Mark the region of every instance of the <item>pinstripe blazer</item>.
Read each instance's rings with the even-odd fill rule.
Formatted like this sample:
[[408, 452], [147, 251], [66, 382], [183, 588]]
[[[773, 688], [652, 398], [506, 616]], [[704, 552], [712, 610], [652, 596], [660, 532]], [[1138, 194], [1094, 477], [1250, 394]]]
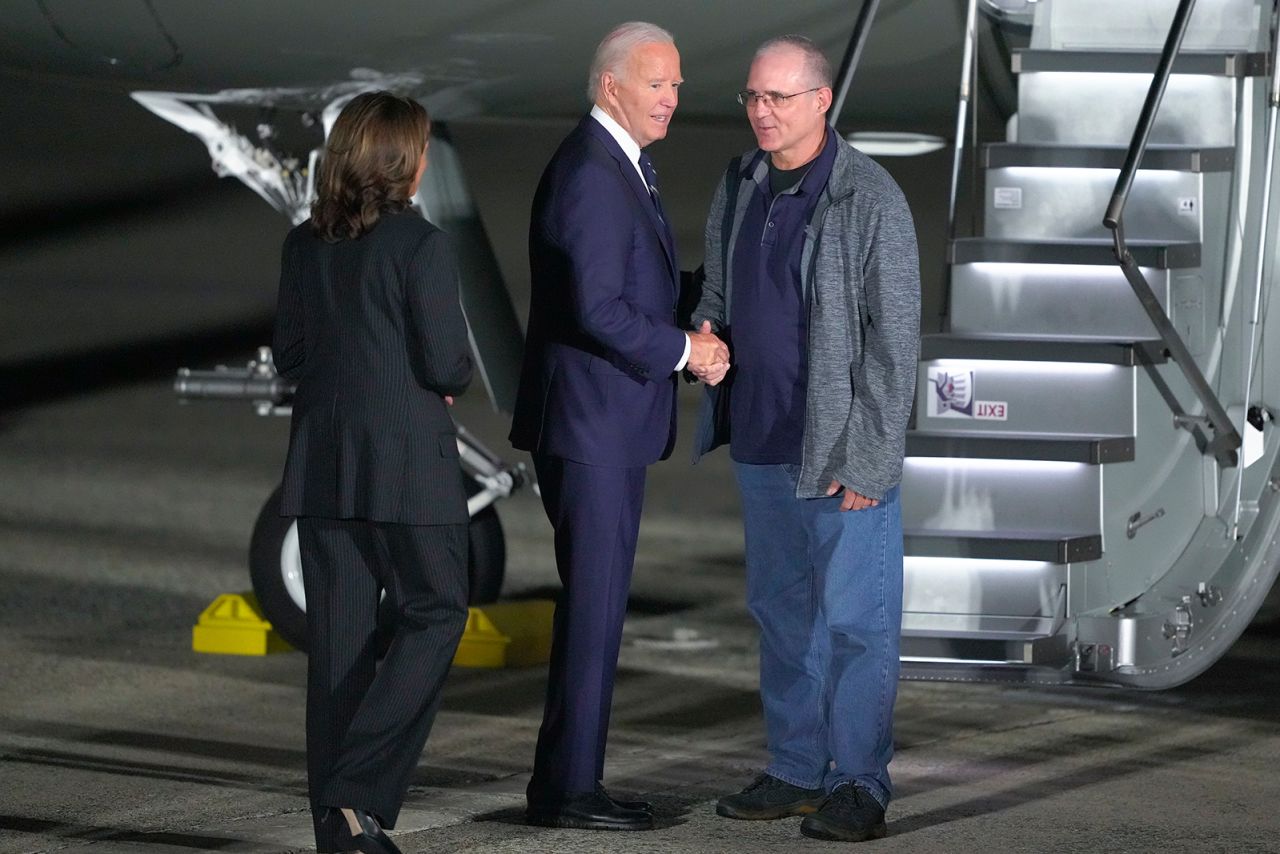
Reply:
[[473, 375], [467, 331], [459, 301], [457, 263], [447, 236], [412, 210], [384, 215], [372, 231], [358, 239], [329, 244], [313, 234], [308, 220], [290, 231], [284, 243], [273, 349], [278, 372], [297, 383], [283, 484], [282, 515], [366, 520], [412, 524], [460, 524], [468, 519], [453, 423], [442, 396], [461, 394]]

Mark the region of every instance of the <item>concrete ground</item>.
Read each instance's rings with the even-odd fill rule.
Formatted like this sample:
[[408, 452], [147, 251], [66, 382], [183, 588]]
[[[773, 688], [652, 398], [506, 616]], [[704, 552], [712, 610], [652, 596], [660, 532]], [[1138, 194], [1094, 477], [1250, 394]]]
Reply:
[[[0, 457], [0, 851], [306, 851], [309, 841], [303, 762], [304, 656], [294, 652], [253, 659], [191, 653], [189, 631], [199, 611], [219, 592], [246, 589], [244, 553], [258, 503], [272, 488], [286, 434], [283, 419], [259, 419], [238, 406], [176, 406], [164, 382], [145, 381], [32, 407], [6, 419]], [[653, 470], [621, 666], [607, 773], [610, 786], [654, 800], [661, 828], [649, 834], [611, 834], [535, 829], [521, 823], [520, 812], [541, 706], [544, 668], [452, 672], [438, 721], [415, 778], [396, 839], [406, 852], [765, 851], [792, 844], [818, 849], [833, 847], [799, 838], [796, 820], [741, 824], [713, 816], [714, 798], [747, 782], [764, 761], [756, 686], [754, 632], [742, 601], [740, 530], [725, 460], [713, 458], [702, 471], [675, 460]], [[903, 683], [897, 711], [896, 799], [890, 813], [890, 837], [867, 847], [887, 851], [1280, 851], [1277, 694], [1276, 637], [1257, 631], [1200, 680], [1174, 691], [1150, 695], [1104, 689], [1046, 690], [954, 683]], [[548, 528], [534, 497], [524, 494], [500, 505], [511, 558], [509, 594], [548, 590], [554, 581]], [[460, 403], [459, 419], [490, 439], [504, 427], [479, 399]], [[685, 399], [685, 426], [695, 400]]]
[[[206, 181], [183, 193], [0, 243], [0, 553], [0, 852], [308, 851], [303, 746], [305, 658], [297, 652], [254, 658], [196, 655], [189, 634], [198, 613], [219, 593], [248, 589], [245, 556], [252, 522], [279, 474], [288, 425], [233, 404], [177, 406], [168, 387], [174, 366], [239, 361], [264, 339], [274, 296], [275, 257], [285, 224], [245, 190]], [[714, 816], [714, 799], [747, 783], [763, 763], [754, 630], [744, 607], [737, 498], [723, 454], [692, 468], [685, 461], [697, 393], [686, 389], [676, 458], [652, 469], [613, 717], [606, 781], [614, 791], [653, 800], [661, 826], [651, 833], [612, 834], [527, 828], [519, 817], [541, 708], [544, 668], [454, 672], [395, 837], [405, 852], [746, 852], [840, 848], [799, 837], [796, 820], [742, 824]], [[1153, 695], [1106, 689], [1039, 689], [980, 684], [903, 683], [898, 700], [890, 836], [865, 850], [939, 852], [1280, 851], [1280, 714], [1280, 636], [1257, 628], [1205, 676], [1180, 689]], [[457, 136], [491, 179], [475, 188], [516, 290], [525, 201], [496, 207], [509, 181], [531, 192], [528, 165], [512, 166], [509, 145], [482, 127]], [[555, 588], [549, 528], [534, 497], [525, 493], [499, 505], [510, 557], [506, 595], [546, 594]], [[459, 401], [457, 418], [504, 455], [506, 422], [475, 394]], [[691, 244], [705, 190], [688, 188], [678, 225]], [[560, 131], [542, 127], [525, 140], [541, 159]]]

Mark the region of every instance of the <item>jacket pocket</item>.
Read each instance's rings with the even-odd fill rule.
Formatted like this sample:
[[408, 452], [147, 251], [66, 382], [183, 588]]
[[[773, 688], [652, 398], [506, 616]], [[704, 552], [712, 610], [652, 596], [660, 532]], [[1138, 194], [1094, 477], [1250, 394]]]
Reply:
[[451, 458], [459, 458], [459, 452], [456, 437], [452, 434], [442, 434], [438, 436], [438, 444], [440, 456]]

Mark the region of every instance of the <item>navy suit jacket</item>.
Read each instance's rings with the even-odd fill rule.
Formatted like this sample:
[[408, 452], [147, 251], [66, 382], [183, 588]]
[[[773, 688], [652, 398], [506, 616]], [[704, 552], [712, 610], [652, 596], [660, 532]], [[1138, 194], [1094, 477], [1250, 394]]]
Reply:
[[587, 115], [563, 142], [545, 169], [534, 199], [530, 231], [531, 303], [524, 361], [510, 438], [516, 448], [591, 465], [632, 467], [650, 464], [669, 455], [675, 440], [676, 375], [673, 369], [684, 353], [685, 337], [674, 322], [679, 276], [673, 241], [637, 171], [616, 142], [598, 122]]
[[282, 515], [361, 519], [408, 524], [465, 524], [469, 519], [454, 426], [442, 396], [460, 394], [471, 380], [472, 366], [467, 329], [459, 300], [458, 267], [447, 235], [411, 210], [384, 214], [373, 230], [358, 239], [329, 244], [311, 232], [310, 220], [294, 228], [285, 240], [273, 350], [276, 367], [283, 376], [296, 381], [289, 448], [283, 480]]

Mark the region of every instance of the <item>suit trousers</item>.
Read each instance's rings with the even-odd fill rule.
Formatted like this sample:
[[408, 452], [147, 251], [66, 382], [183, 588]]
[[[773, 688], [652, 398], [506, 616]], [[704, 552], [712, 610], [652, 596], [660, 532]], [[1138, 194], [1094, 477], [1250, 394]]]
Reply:
[[[383, 827], [392, 829], [438, 708], [441, 688], [466, 623], [468, 530], [466, 525], [413, 525], [303, 517], [297, 520], [308, 617], [307, 748], [309, 790], [319, 852], [335, 850], [320, 821], [326, 807], [351, 807], [371, 812]], [[380, 594], [384, 589], [395, 617], [391, 641], [379, 663], [378, 611]]]
[[614, 467], [586, 465], [554, 456], [533, 455], [544, 507], [554, 530], [555, 555], [563, 590], [556, 608], [546, 702], [528, 794], [531, 803], [553, 803], [570, 795], [592, 792], [602, 777], [614, 682], [644, 495], [645, 467]]

